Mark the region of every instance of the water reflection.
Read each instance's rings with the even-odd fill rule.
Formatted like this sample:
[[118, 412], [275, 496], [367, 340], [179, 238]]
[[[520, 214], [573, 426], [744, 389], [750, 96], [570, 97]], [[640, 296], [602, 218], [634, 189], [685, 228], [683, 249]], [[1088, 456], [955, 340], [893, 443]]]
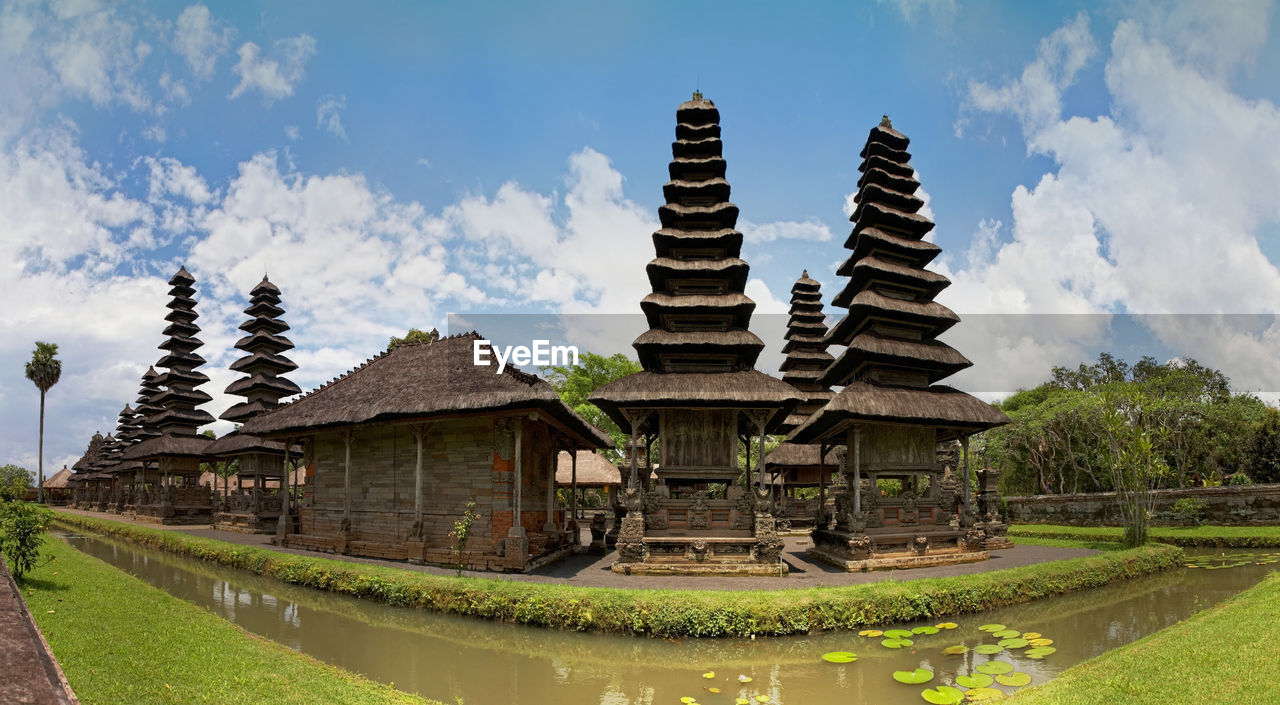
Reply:
[[[678, 702], [682, 696], [695, 696], [700, 704], [733, 703], [735, 698], [767, 695], [772, 703], [855, 702], [918, 703], [922, 688], [950, 683], [990, 659], [1006, 660], [1041, 683], [1073, 664], [1156, 631], [1255, 584], [1272, 567], [1253, 563], [1224, 570], [1177, 570], [1116, 585], [952, 619], [960, 628], [915, 637], [913, 648], [888, 650], [875, 639], [844, 633], [765, 639], [701, 639], [671, 640], [560, 632], [398, 608], [284, 584], [245, 573], [96, 537], [68, 537], [70, 544], [181, 598], [205, 607], [254, 633], [406, 691], [447, 702], [487, 703], [641, 705]], [[1058, 651], [1040, 662], [1006, 651], [991, 657], [975, 654], [971, 647], [996, 641], [976, 627], [993, 621], [1023, 632], [1036, 631], [1051, 639]], [[891, 679], [893, 670], [933, 670], [936, 676], [927, 686], [906, 686]], [[859, 661], [841, 666], [820, 661], [820, 654], [837, 649], [857, 652]], [[942, 656], [942, 647], [963, 643], [972, 649], [961, 656]], [[707, 670], [715, 670], [715, 680], [701, 678]]]

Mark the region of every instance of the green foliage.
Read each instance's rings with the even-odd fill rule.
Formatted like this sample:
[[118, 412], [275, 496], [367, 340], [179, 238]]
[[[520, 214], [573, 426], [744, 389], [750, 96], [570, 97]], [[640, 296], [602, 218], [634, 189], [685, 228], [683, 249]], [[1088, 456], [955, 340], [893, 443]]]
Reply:
[[[1280, 526], [1198, 526], [1194, 527], [1153, 527], [1150, 531], [1150, 540], [1183, 547], [1215, 547], [1248, 548], [1280, 547]], [[1037, 544], [1050, 540], [1064, 540], [1081, 542], [1118, 540], [1122, 537], [1123, 529], [1119, 527], [1085, 527], [1054, 525], [1014, 525], [1007, 531], [1010, 537], [1019, 539], [1016, 543], [1031, 543], [1025, 538], [1033, 538]]]
[[1260, 418], [1251, 427], [1246, 443], [1245, 462], [1240, 466], [1254, 481], [1266, 483], [1280, 482], [1280, 411], [1268, 407]]
[[1184, 558], [1179, 548], [1152, 546], [965, 576], [786, 590], [670, 590], [593, 588], [474, 577], [458, 578], [280, 552], [64, 513], [58, 522], [304, 586], [435, 611], [559, 629], [630, 633], [663, 637], [713, 637], [800, 634], [831, 629], [860, 629], [869, 625], [930, 619], [947, 614], [970, 613], [1090, 588], [1179, 566]]
[[608, 357], [589, 352], [580, 354], [577, 366], [546, 366], [539, 368], [542, 374], [558, 393], [562, 401], [590, 423], [607, 432], [614, 442], [614, 448], [606, 450], [609, 460], [614, 463], [624, 460], [622, 450], [629, 439], [612, 420], [597, 407], [586, 400], [600, 386], [641, 371], [641, 366], [621, 353]]
[[474, 501], [467, 501], [463, 517], [453, 521], [453, 528], [448, 535], [454, 540], [453, 552], [455, 557], [457, 575], [461, 577], [466, 565], [464, 556], [472, 525], [480, 515], [475, 512], [476, 505]]
[[33, 477], [31, 471], [16, 465], [11, 464], [0, 467], [0, 502], [11, 500], [19, 500], [25, 497], [26, 493], [32, 486]]
[[1231, 395], [1228, 379], [1221, 372], [1207, 368], [1192, 360], [1176, 360], [1162, 365], [1148, 356], [1132, 366], [1103, 352], [1096, 363], [1072, 369], [1055, 367], [1049, 381], [1033, 389], [1021, 390], [998, 405], [1012, 419], [1012, 424], [981, 434], [974, 448], [1002, 472], [1000, 489], [1004, 495], [1098, 492], [1116, 489], [1107, 451], [1111, 430], [1105, 416], [1108, 406], [1102, 401], [1105, 393], [1128, 399], [1141, 396], [1145, 427], [1155, 432], [1153, 451], [1170, 470], [1159, 478], [1160, 486], [1179, 487], [1193, 485], [1193, 479], [1225, 475], [1247, 466], [1253, 456], [1271, 457], [1280, 480], [1280, 420], [1272, 421], [1269, 453], [1251, 450], [1247, 439], [1261, 434], [1260, 447], [1268, 445], [1264, 434], [1255, 430], [1268, 413], [1267, 405], [1249, 394]]
[[1231, 476], [1228, 484], [1231, 486], [1245, 486], [1253, 484], [1252, 480], [1248, 475], [1243, 472], [1237, 472]]
[[1197, 525], [1201, 523], [1205, 512], [1208, 506], [1204, 500], [1193, 497], [1185, 497], [1175, 501], [1169, 509], [1177, 520], [1188, 525]]
[[1157, 441], [1168, 434], [1168, 429], [1155, 426], [1147, 405], [1148, 399], [1141, 392], [1131, 389], [1105, 389], [1102, 396], [1105, 445], [1102, 449], [1105, 466], [1109, 468], [1117, 495], [1124, 532], [1124, 542], [1133, 548], [1146, 542], [1149, 523], [1154, 504], [1154, 496], [1151, 491], [1156, 481], [1168, 472], [1168, 467], [1156, 451]]
[[4, 554], [14, 578], [19, 580], [36, 565], [44, 539], [44, 533], [53, 518], [52, 510], [20, 500], [0, 501], [0, 551]]
[[435, 328], [430, 331], [425, 331], [415, 328], [411, 328], [404, 337], [393, 337], [389, 339], [387, 350], [389, 352], [395, 348], [406, 343], [438, 340], [441, 336]]
[[37, 341], [30, 361], [25, 364], [25, 375], [42, 393], [46, 392], [59, 381], [62, 369], [62, 362], [56, 358], [58, 350], [58, 344], [52, 343]]

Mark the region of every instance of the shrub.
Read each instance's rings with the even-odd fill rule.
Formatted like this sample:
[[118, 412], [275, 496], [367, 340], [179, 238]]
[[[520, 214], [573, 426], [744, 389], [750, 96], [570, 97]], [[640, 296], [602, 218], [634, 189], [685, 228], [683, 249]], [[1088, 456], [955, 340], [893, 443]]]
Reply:
[[1173, 504], [1170, 509], [1174, 519], [1189, 524], [1198, 525], [1202, 522], [1205, 511], [1208, 505], [1204, 500], [1192, 497], [1186, 497], [1176, 500]]
[[1228, 484], [1231, 486], [1244, 486], [1253, 484], [1253, 482], [1248, 475], [1243, 472], [1237, 472], [1231, 476]]
[[21, 580], [24, 574], [35, 567], [43, 540], [43, 533], [48, 527], [53, 515], [49, 509], [20, 500], [0, 501], [0, 550], [8, 560], [10, 568], [16, 580]]

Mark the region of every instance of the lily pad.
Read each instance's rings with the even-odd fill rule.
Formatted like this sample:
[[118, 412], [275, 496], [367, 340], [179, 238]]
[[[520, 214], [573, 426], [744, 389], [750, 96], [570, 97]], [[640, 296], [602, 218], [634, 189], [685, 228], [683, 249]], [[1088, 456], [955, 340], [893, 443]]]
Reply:
[[993, 633], [999, 631], [1006, 629], [1006, 626], [1002, 624], [988, 624], [977, 627], [980, 631], [989, 632]]
[[1006, 662], [993, 660], [979, 665], [976, 670], [981, 673], [989, 675], [999, 675], [1011, 672], [1015, 669], [1012, 664]]
[[915, 643], [911, 639], [901, 638], [888, 638], [881, 641], [882, 645], [888, 648], [896, 649], [911, 646]]
[[1004, 697], [1004, 692], [997, 689], [984, 687], [967, 690], [965, 693], [967, 700], [974, 702], [979, 702], [998, 699]]
[[870, 637], [878, 637], [884, 634], [883, 630], [874, 629], [866, 629], [858, 632], [859, 636]]
[[695, 697], [689, 696], [680, 697], [680, 701], [686, 705], [690, 705], [697, 702]]
[[960, 705], [964, 699], [964, 691], [952, 686], [940, 686], [935, 689], [927, 689], [922, 692], [922, 697], [925, 701], [934, 705]]
[[936, 634], [941, 630], [937, 627], [933, 626], [920, 626], [914, 628], [911, 630], [913, 634], [931, 635]]
[[999, 653], [1004, 650], [1004, 647], [994, 644], [983, 644], [974, 648], [975, 653], [986, 655], [993, 655]]
[[739, 697], [735, 699], [735, 705], [749, 705], [750, 701], [746, 698]]
[[1006, 638], [998, 642], [999, 645], [1008, 649], [1015, 649], [1027, 646], [1029, 642], [1023, 638]]
[[944, 622], [934, 625], [940, 629], [944, 629], [948, 630], [957, 628], [959, 624], [952, 622]]
[[769, 702], [770, 698], [768, 695], [762, 695], [757, 695], [754, 699], [758, 702], [763, 703]]
[[1037, 632], [1025, 632], [1021, 634], [1022, 638], [1029, 640], [1037, 639], [1042, 637], [1042, 634]]
[[955, 645], [944, 648], [941, 652], [945, 655], [960, 655], [969, 652], [969, 647], [962, 645]]
[[1041, 647], [1035, 647], [1022, 653], [1029, 658], [1039, 660], [1056, 652], [1056, 648], [1051, 646], [1045, 646]]
[[1020, 636], [1020, 631], [1009, 629], [997, 631], [992, 633], [993, 636], [999, 639], [1014, 638]]
[[1024, 672], [1017, 672], [1015, 671], [1008, 674], [996, 676], [995, 680], [1001, 685], [1013, 687], [1022, 687], [1030, 684], [1032, 680], [1031, 676]]
[[721, 691], [719, 688], [715, 687], [710, 687], [706, 690], [711, 693], [716, 694], [720, 693]]
[[913, 671], [894, 671], [893, 678], [898, 682], [911, 685], [922, 684], [932, 680], [934, 673], [926, 669], [918, 668]]
[[981, 688], [990, 686], [994, 681], [993, 676], [981, 673], [966, 675], [960, 675], [955, 678], [955, 682], [959, 685], [965, 688]]
[[912, 631], [904, 629], [892, 629], [891, 630], [887, 630], [882, 634], [886, 637], [891, 638], [908, 638], [912, 636]]
[[835, 651], [826, 653], [820, 657], [825, 661], [838, 664], [849, 663], [856, 661], [857, 657], [855, 653], [846, 651]]
[[714, 671], [710, 671], [702, 674], [703, 679], [714, 679], [715, 675]]
[[1037, 638], [1035, 639], [1030, 639], [1028, 643], [1033, 647], [1043, 647], [1048, 646], [1054, 643], [1053, 639], [1043, 638]]
[[740, 673], [737, 677], [738, 682], [743, 683], [749, 683], [753, 681], [752, 677]]

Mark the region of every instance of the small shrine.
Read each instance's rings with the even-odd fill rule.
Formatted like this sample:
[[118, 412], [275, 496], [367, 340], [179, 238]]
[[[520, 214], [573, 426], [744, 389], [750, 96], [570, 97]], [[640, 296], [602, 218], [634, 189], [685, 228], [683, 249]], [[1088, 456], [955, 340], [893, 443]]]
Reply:
[[[204, 344], [196, 337], [200, 330], [196, 323], [194, 278], [182, 267], [170, 281], [168, 325], [163, 332], [167, 339], [158, 347], [167, 352], [155, 365], [166, 370], [150, 380], [158, 390], [147, 400], [154, 413], [142, 419], [144, 427], [155, 429], [156, 434], [129, 447], [123, 454], [122, 458], [143, 463], [144, 495], [136, 508], [136, 518], [159, 523], [208, 523], [211, 519], [211, 497], [208, 489], [199, 485], [200, 464], [212, 439], [197, 434], [198, 427], [215, 421], [211, 415], [195, 406], [211, 400], [210, 396], [196, 387], [209, 380], [206, 375], [195, 370], [206, 362], [196, 351]], [[146, 482], [147, 474], [157, 479], [159, 484]]]
[[[589, 398], [631, 436], [629, 470], [622, 499], [625, 510], [617, 539], [618, 559], [611, 570], [627, 574], [785, 575], [787, 570], [763, 466], [764, 442], [802, 397], [794, 387], [753, 369], [764, 343], [748, 329], [755, 303], [744, 293], [750, 266], [740, 257], [743, 235], [735, 229], [739, 208], [731, 203], [717, 107], [698, 92], [678, 107], [669, 181], [663, 187], [666, 203], [658, 209], [661, 228], [652, 235], [656, 256], [646, 267], [653, 291], [640, 302], [650, 329], [633, 342], [643, 371], [599, 387]], [[640, 477], [638, 451], [657, 443], [656, 484], [647, 487]], [[738, 452], [740, 442], [754, 448], [755, 467], [740, 468]]]
[[[823, 372], [834, 358], [827, 350], [825, 338], [827, 332], [819, 282], [810, 278], [806, 269], [793, 286], [789, 317], [783, 350], [785, 358], [780, 367], [783, 381], [795, 387], [803, 397], [803, 401], [778, 429], [776, 433], [785, 434], [791, 432], [834, 396], [833, 392], [819, 381]], [[784, 442], [766, 456], [765, 468], [775, 493], [776, 514], [781, 533], [807, 532], [816, 526], [821, 516], [825, 516], [825, 505], [832, 474], [838, 468], [844, 449], [833, 446], [806, 445]], [[816, 490], [816, 496], [799, 498], [797, 490]]]
[[[289, 468], [290, 460], [300, 461], [300, 453], [277, 441], [271, 441], [239, 431], [232, 431], [210, 444], [206, 451], [208, 456], [237, 464], [235, 492], [214, 493], [214, 527], [253, 533], [286, 533], [293, 510]], [[245, 376], [226, 387], [226, 393], [245, 398], [221, 414], [221, 419], [241, 424], [258, 415], [279, 408], [280, 399], [302, 392], [296, 384], [281, 375], [298, 368], [285, 354], [294, 347], [292, 341], [282, 334], [290, 328], [282, 319], [280, 290], [265, 277], [250, 292], [249, 306], [243, 311], [249, 318], [238, 327], [247, 334], [234, 345], [246, 354], [231, 364], [230, 369]]]
[[[987, 534], [978, 524], [972, 504], [968, 440], [971, 435], [1009, 422], [997, 408], [972, 396], [936, 382], [973, 364], [937, 337], [960, 321], [957, 315], [933, 299], [951, 282], [924, 268], [941, 250], [923, 238], [935, 225], [919, 212], [924, 202], [914, 194], [920, 185], [909, 162], [908, 138], [893, 128], [887, 117], [871, 131], [862, 151], [853, 230], [845, 245], [852, 253], [836, 273], [850, 280], [831, 302], [848, 312], [826, 335], [827, 344], [848, 346], [826, 369], [818, 382], [844, 389], [790, 434], [789, 441], [802, 444], [844, 444], [846, 451], [842, 473], [844, 492], [837, 494], [832, 522], [814, 529], [812, 557], [851, 571], [912, 567], [985, 560]], [[946, 474], [937, 460], [937, 443], [958, 438], [963, 449], [961, 475]]]

